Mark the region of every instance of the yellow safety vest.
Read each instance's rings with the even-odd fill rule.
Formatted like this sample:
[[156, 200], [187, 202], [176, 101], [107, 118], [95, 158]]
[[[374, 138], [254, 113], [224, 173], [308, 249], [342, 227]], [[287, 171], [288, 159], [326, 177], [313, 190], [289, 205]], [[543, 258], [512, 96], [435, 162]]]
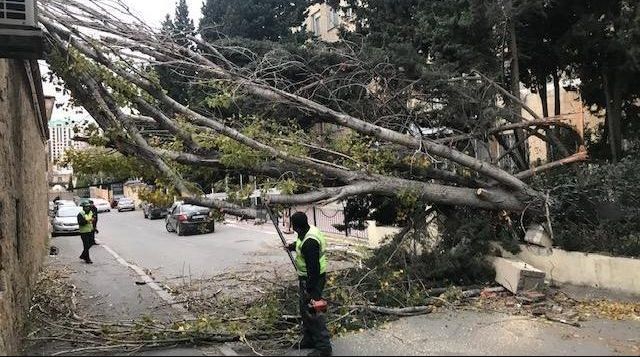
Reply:
[[321, 231], [317, 227], [311, 226], [309, 230], [302, 241], [299, 238], [296, 242], [296, 265], [299, 277], [307, 277], [307, 269], [306, 262], [302, 253], [302, 247], [307, 240], [310, 239], [316, 240], [320, 246], [320, 273], [322, 274], [326, 273], [328, 262], [326, 255], [327, 243], [325, 238]]
[[82, 213], [83, 216], [87, 222], [86, 224], [82, 225], [80, 225], [79, 232], [82, 233], [88, 233], [93, 232], [93, 212], [88, 212], [90, 213]]

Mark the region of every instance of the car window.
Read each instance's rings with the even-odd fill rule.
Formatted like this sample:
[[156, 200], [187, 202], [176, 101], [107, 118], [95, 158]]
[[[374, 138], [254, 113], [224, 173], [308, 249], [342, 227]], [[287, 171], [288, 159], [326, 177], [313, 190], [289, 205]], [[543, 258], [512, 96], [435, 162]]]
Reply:
[[58, 211], [57, 213], [57, 217], [74, 217], [78, 215], [78, 214], [83, 210], [79, 207], [61, 206]]
[[185, 205], [184, 207], [183, 205], [184, 212], [189, 213], [190, 213], [207, 210], [207, 208], [203, 207], [196, 206], [190, 205]]

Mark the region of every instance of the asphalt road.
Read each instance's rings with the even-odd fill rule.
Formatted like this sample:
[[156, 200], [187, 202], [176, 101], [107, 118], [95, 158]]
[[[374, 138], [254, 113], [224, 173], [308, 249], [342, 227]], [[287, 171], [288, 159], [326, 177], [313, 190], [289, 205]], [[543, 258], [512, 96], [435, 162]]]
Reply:
[[[280, 240], [270, 226], [257, 226], [216, 223], [215, 233], [181, 236], [166, 231], [164, 219], [149, 220], [144, 218], [141, 209], [130, 212], [120, 212], [114, 211], [100, 214], [98, 228], [97, 241], [108, 246], [125, 260], [151, 272], [156, 279], [165, 280], [188, 278], [196, 279], [209, 277], [222, 272], [234, 270], [242, 270], [251, 264], [259, 264], [265, 266], [275, 265], [287, 261], [288, 257], [282, 249]], [[76, 236], [55, 237], [56, 240], [75, 240], [78, 244], [79, 253], [81, 249], [80, 239]], [[290, 240], [295, 238], [291, 235]]]

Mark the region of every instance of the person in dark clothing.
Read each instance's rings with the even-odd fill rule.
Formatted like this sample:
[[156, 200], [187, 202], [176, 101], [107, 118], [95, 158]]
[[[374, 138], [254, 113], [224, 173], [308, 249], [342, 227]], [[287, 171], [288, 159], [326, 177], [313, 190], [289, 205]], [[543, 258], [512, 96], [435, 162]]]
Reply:
[[300, 348], [314, 348], [309, 356], [332, 356], [332, 349], [329, 332], [326, 323], [326, 317], [323, 312], [313, 307], [326, 304], [322, 298], [323, 291], [326, 283], [326, 274], [328, 262], [326, 254], [327, 243], [325, 237], [317, 227], [310, 226], [306, 214], [301, 212], [297, 212], [291, 216], [292, 229], [297, 233], [297, 240], [288, 246], [289, 250], [296, 252], [296, 266], [299, 278], [300, 295], [299, 306], [303, 322], [302, 327], [303, 338], [300, 344]]
[[92, 245], [99, 245], [95, 240], [95, 234], [99, 232], [97, 228], [98, 218], [98, 210], [93, 201], [89, 200], [90, 207], [93, 214], [93, 228], [94, 230], [92, 236]]
[[80, 254], [80, 259], [84, 260], [88, 264], [93, 264], [92, 259], [91, 261], [89, 251], [94, 242], [94, 230], [93, 223], [94, 219], [90, 204], [86, 203], [82, 205], [83, 212], [79, 213], [77, 217], [78, 223], [80, 227], [80, 233], [83, 244], [83, 251], [81, 255]]

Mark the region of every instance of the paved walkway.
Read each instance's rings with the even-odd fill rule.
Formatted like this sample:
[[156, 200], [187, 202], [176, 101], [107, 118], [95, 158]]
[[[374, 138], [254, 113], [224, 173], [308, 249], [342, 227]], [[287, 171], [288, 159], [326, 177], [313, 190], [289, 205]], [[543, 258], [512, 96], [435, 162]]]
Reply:
[[575, 355], [640, 355], [640, 322], [623, 321], [619, 322], [598, 320], [584, 323], [582, 329], [565, 325], [532, 320], [530, 318], [511, 316], [498, 313], [483, 313], [467, 311], [456, 311], [402, 319], [387, 325], [380, 329], [349, 335], [335, 339], [335, 355], [391, 355], [395, 356], [404, 355], [556, 355], [560, 356]]

